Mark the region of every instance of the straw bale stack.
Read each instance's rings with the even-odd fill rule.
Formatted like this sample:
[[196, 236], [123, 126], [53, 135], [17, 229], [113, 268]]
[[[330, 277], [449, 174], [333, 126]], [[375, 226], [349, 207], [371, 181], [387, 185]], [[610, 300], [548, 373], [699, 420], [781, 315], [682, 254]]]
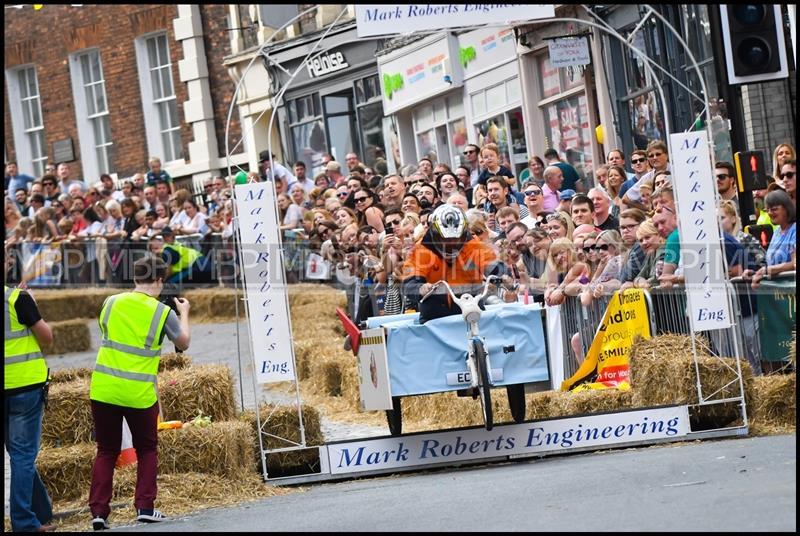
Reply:
[[290, 309], [300, 305], [317, 304], [320, 311], [332, 313], [336, 307], [345, 307], [347, 302], [345, 292], [326, 285], [310, 284], [290, 285], [288, 292]]
[[60, 289], [54, 290], [37, 290], [33, 291], [39, 310], [43, 317], [48, 323], [80, 318], [98, 318], [100, 310], [104, 301], [107, 297], [124, 291], [124, 289], [103, 287], [100, 288]]
[[81, 496], [89, 487], [91, 479], [91, 473], [96, 452], [96, 445], [89, 442], [55, 448], [41, 448], [37, 461], [38, 471], [53, 501], [70, 500]]
[[[638, 339], [630, 350], [630, 363], [633, 407], [646, 407], [677, 404], [697, 404], [699, 400], [697, 389], [697, 374], [692, 351], [692, 338], [682, 335], [664, 335], [645, 340]], [[697, 353], [697, 368], [704, 396], [713, 400], [739, 396], [740, 392], [735, 359], [713, 357], [702, 339], [697, 338], [695, 342]], [[692, 408], [691, 418], [693, 431], [732, 425], [740, 417], [739, 405], [733, 402]], [[740, 360], [745, 399], [750, 398], [753, 386], [752, 370], [747, 360]]]
[[237, 303], [236, 297], [239, 296], [238, 309], [240, 318], [246, 318], [246, 306], [245, 302], [241, 300], [243, 294], [241, 289], [236, 293], [234, 289], [224, 288], [205, 288], [201, 289], [193, 289], [186, 292], [183, 296], [191, 303], [193, 319], [198, 320], [218, 321], [230, 319], [235, 319]]
[[90, 377], [78, 377], [74, 381], [54, 383], [49, 387], [49, 401], [43, 415], [42, 430], [42, 446], [64, 446], [83, 442], [92, 441], [93, 424], [89, 396]]
[[[690, 337], [681, 335], [664, 335], [646, 340], [638, 340], [631, 349], [630, 358], [632, 401], [634, 407], [641, 407], [674, 404], [693, 404], [698, 402], [697, 381]], [[715, 398], [725, 398], [739, 395], [739, 384], [733, 381], [736, 376], [736, 361], [731, 358], [719, 358], [711, 356], [708, 349], [697, 340], [698, 367], [704, 395], [708, 396], [717, 391]], [[752, 370], [746, 360], [740, 360], [746, 396], [752, 387]]]
[[185, 421], [193, 419], [200, 412], [211, 417], [213, 421], [224, 421], [233, 419], [235, 415], [234, 382], [231, 371], [227, 366], [213, 364], [200, 366], [190, 366], [183, 369], [167, 370], [159, 376], [158, 387], [164, 421], [177, 420]]
[[90, 378], [92, 373], [92, 368], [86, 367], [80, 368], [70, 368], [53, 371], [51, 371], [50, 376], [51, 383], [64, 383], [71, 382], [79, 378]]
[[167, 429], [159, 432], [158, 473], [180, 473], [193, 472], [214, 474], [225, 477], [234, 478], [252, 469], [253, 449], [255, 442], [253, 429], [245, 423], [236, 421], [214, 422], [207, 426], [191, 426], [178, 429]]
[[754, 433], [786, 433], [796, 429], [796, 373], [789, 374], [776, 374], [754, 377], [752, 395], [748, 397], [748, 412]]
[[559, 396], [559, 391], [543, 391], [526, 395], [526, 418], [535, 420], [544, 419], [551, 417], [550, 412], [551, 402], [555, 397]]
[[43, 354], [48, 355], [87, 351], [91, 348], [91, 338], [88, 323], [85, 319], [76, 319], [52, 322], [48, 321], [53, 333], [53, 343], [42, 348]]
[[631, 407], [632, 391], [620, 391], [616, 389], [607, 389], [605, 390], [593, 390], [574, 392], [555, 391], [549, 398], [549, 406], [547, 410], [547, 417], [561, 417], [613, 412]]
[[170, 353], [162, 354], [160, 358], [159, 367], [159, 372], [163, 372], [166, 370], [175, 370], [184, 369], [191, 365], [192, 360], [189, 356], [183, 353], [171, 352]]
[[[295, 406], [278, 406], [262, 403], [259, 407], [262, 428], [266, 434], [263, 438], [265, 449], [287, 448], [293, 445], [277, 438], [283, 438], [296, 443], [300, 442], [298, 413]], [[318, 454], [315, 449], [269, 454], [267, 458], [268, 473], [281, 475], [290, 474], [296, 471], [305, 472], [318, 468]], [[325, 442], [321, 428], [319, 412], [312, 406], [301, 404], [306, 443], [309, 446], [321, 445]], [[259, 452], [258, 429], [258, 422], [254, 411], [249, 410], [242, 413], [238, 418], [253, 430], [255, 454], [252, 459], [255, 470], [260, 473], [262, 470]]]
[[[158, 461], [159, 485], [166, 474], [205, 473], [236, 480], [252, 472], [255, 442], [253, 429], [247, 423], [232, 421], [215, 423], [205, 427], [190, 427], [174, 430], [161, 430], [158, 436]], [[83, 442], [72, 445], [41, 449], [37, 462], [38, 470], [53, 502], [75, 499], [88, 492], [93, 464], [96, 454], [96, 443]], [[135, 485], [136, 468], [122, 468], [115, 473], [115, 495], [132, 495]]]

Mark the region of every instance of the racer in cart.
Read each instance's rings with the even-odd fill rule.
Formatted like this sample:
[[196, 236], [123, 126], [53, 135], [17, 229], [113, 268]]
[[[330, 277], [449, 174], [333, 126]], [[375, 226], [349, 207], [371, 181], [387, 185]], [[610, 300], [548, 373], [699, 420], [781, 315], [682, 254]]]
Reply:
[[[438, 288], [421, 304], [420, 299], [433, 289], [433, 284], [440, 280], [448, 281], [457, 296], [466, 292], [475, 294], [481, 291], [485, 276], [503, 276], [503, 282], [510, 287], [512, 283], [507, 267], [499, 260], [491, 247], [471, 235], [468, 228], [466, 217], [460, 208], [447, 204], [439, 206], [431, 216], [428, 229], [420, 242], [415, 245], [409, 254], [403, 267], [404, 277], [402, 290], [411, 303], [417, 302], [421, 323], [437, 318], [460, 313], [460, 308], [454, 304], [445, 288]], [[516, 289], [504, 292], [504, 301], [513, 302], [517, 301]]]

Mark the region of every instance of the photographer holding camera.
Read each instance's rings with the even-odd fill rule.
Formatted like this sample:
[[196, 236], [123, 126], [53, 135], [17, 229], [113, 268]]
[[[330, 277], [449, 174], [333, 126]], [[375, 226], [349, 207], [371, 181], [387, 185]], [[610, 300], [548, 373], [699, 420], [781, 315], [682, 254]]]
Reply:
[[104, 303], [99, 316], [102, 338], [91, 380], [90, 399], [97, 445], [97, 455], [93, 467], [89, 501], [94, 531], [108, 529], [114, 470], [121, 446], [123, 416], [128, 423], [137, 457], [138, 467], [134, 506], [137, 510], [137, 521], [158, 522], [168, 519], [154, 505], [157, 492], [157, 421], [159, 414], [157, 391], [157, 376], [163, 339], [165, 335], [182, 351], [188, 349], [190, 342], [189, 313], [190, 303], [182, 298], [175, 298], [175, 304], [179, 317], [159, 300], [169, 268], [159, 257], [149, 255], [134, 264], [134, 290], [110, 296]]

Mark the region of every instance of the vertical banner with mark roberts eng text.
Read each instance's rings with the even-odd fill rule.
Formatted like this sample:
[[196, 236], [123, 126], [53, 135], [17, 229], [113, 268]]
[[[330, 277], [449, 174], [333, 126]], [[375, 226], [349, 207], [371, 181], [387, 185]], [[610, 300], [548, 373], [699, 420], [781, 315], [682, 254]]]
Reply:
[[707, 130], [670, 135], [670, 158], [673, 168], [672, 176], [680, 233], [681, 258], [688, 299], [688, 306], [692, 328], [695, 332], [728, 328], [732, 323], [721, 242], [721, 233], [717, 217], [714, 172], [712, 168]]
[[259, 384], [295, 380], [293, 354], [282, 259], [280, 253], [280, 243], [274, 199], [274, 190], [271, 182], [236, 185], [235, 194], [238, 212], [240, 235], [240, 260], [245, 282], [245, 291], [256, 378]]

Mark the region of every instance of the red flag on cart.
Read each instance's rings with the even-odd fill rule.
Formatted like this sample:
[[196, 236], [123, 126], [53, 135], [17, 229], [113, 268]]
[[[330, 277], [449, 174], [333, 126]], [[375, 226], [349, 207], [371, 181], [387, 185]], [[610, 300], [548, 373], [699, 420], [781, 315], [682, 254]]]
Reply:
[[360, 336], [360, 331], [357, 326], [348, 316], [342, 308], [338, 307], [336, 309], [336, 313], [342, 323], [345, 330], [350, 336], [352, 350], [354, 355], [358, 355], [358, 351]]

